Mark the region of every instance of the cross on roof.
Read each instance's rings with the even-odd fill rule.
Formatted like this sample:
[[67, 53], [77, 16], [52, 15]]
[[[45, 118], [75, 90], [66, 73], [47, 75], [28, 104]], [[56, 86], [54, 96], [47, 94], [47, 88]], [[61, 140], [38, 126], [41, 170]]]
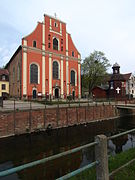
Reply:
[[118, 87], [116, 88], [117, 94], [119, 94], [120, 88]]

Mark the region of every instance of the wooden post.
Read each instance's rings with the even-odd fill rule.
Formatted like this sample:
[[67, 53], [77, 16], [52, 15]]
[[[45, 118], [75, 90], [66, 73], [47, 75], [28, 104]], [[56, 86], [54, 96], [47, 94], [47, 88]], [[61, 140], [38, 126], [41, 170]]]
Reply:
[[95, 146], [95, 153], [96, 161], [98, 161], [98, 164], [96, 166], [96, 174], [97, 178], [95, 179], [100, 180], [109, 180], [109, 176], [108, 163], [107, 145], [107, 137], [104, 135], [99, 135], [95, 137], [95, 141], [99, 144]]
[[14, 100], [14, 135], [15, 133], [16, 124], [15, 113], [15, 98]]
[[44, 113], [44, 130], [46, 127], [46, 98], [45, 100]]
[[29, 131], [31, 134], [31, 111], [32, 107], [31, 102], [30, 100], [30, 104], [29, 117]]

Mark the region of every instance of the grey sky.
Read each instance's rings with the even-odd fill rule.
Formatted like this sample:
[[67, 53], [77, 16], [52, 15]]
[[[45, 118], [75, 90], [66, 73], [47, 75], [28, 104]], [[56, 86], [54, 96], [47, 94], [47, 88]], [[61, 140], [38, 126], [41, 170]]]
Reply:
[[81, 54], [83, 59], [95, 50], [99, 50], [104, 52], [109, 60], [111, 64], [118, 62], [121, 66], [121, 73], [131, 72], [135, 71], [135, 0], [70, 0], [66, 1], [62, 0], [19, 0], [1, 0], [0, 3], [0, 62], [1, 66], [7, 63], [10, 58], [17, 48], [21, 43], [21, 38], [32, 32], [36, 25], [38, 21], [43, 21], [43, 14], [45, 13], [50, 15], [54, 15], [54, 13], [57, 13], [58, 18], [62, 20], [67, 23], [67, 30], [71, 35], [74, 42], [77, 48]]

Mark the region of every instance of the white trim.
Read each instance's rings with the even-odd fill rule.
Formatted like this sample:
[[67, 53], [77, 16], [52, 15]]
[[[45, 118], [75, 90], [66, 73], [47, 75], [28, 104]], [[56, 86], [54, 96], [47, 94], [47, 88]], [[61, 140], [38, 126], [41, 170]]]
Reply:
[[60, 21], [60, 34], [62, 34], [62, 23]]
[[23, 49], [26, 50], [34, 51], [36, 53], [43, 53], [50, 54], [61, 57], [62, 55], [64, 58], [68, 58], [70, 60], [74, 61], [78, 61], [79, 64], [81, 61], [81, 60], [75, 57], [69, 56], [63, 55], [65, 54], [60, 54], [60, 50], [59, 53], [57, 52], [58, 53], [49, 51], [39, 49], [39, 48], [28, 47], [27, 45], [27, 47], [22, 45]]
[[68, 63], [68, 59], [66, 59], [66, 81], [67, 91], [67, 95], [69, 95], [69, 79], [68, 70], [69, 68]]
[[23, 52], [23, 95], [27, 95], [27, 52]]
[[45, 24], [42, 24], [42, 50], [45, 50]]
[[52, 19], [50, 17], [50, 31], [52, 28]]
[[35, 63], [34, 61], [30, 63], [29, 66], [29, 84], [34, 84], [30, 82], [30, 67], [33, 63], [34, 64], [38, 66], [38, 84], [40, 84], [40, 66], [36, 61]]
[[78, 63], [78, 93], [80, 99], [81, 97], [81, 86], [80, 73], [80, 63]]
[[71, 71], [74, 71], [75, 73], [75, 86], [77, 86], [77, 71], [73, 68], [71, 68], [70, 71], [70, 83], [71, 81]]
[[61, 96], [63, 96], [63, 59], [61, 59]]
[[49, 94], [52, 95], [52, 57], [50, 53], [49, 56]]
[[55, 62], [55, 60], [58, 64], [58, 79], [60, 79], [60, 62], [58, 60], [54, 59], [53, 58], [52, 65], [52, 79], [53, 77], [53, 62]]
[[42, 56], [42, 94], [45, 95], [45, 56]]
[[61, 36], [63, 35], [60, 33], [50, 29], [50, 32], [52, 32]]
[[68, 56], [68, 33], [66, 33], [66, 56]]
[[27, 40], [24, 39], [23, 41], [23, 45], [26, 46], [27, 46]]

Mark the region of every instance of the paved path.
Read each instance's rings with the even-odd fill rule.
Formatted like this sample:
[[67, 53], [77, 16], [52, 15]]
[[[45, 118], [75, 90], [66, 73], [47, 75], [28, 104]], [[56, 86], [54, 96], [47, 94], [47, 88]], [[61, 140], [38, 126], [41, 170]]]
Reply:
[[[45, 107], [45, 105], [40, 103], [35, 102], [31, 102], [31, 104], [30, 106], [30, 102], [26, 101], [24, 101], [18, 100], [20, 101], [15, 101], [15, 109], [18, 110], [36, 109], [44, 109]], [[3, 107], [4, 108], [0, 107], [0, 111], [7, 111], [14, 110], [14, 101], [12, 100], [7, 100], [3, 101]], [[88, 106], [88, 101], [87, 103], [82, 101], [81, 100], [80, 104], [78, 103], [74, 103], [70, 104], [70, 108], [71, 107], [82, 106]], [[89, 105], [89, 106], [98, 105], [102, 105], [103, 103], [103, 102], [101, 103], [90, 102]], [[53, 108], [58, 107], [57, 103], [56, 105], [46, 105], [46, 108]], [[69, 104], [59, 104], [59, 107], [68, 107], [69, 105]], [[106, 105], [109, 104], [109, 102], [105, 102], [104, 104]], [[113, 103], [111, 103], [111, 104], [115, 104]]]

